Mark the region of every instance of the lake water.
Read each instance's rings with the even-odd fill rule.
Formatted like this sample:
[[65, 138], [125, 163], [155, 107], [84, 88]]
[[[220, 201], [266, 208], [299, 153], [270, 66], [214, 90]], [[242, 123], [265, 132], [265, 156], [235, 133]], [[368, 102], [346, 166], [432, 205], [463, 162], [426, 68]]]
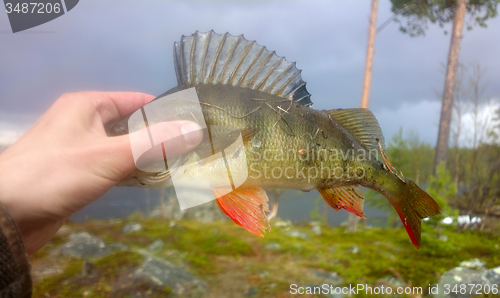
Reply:
[[[153, 210], [159, 203], [160, 191], [155, 189], [149, 189], [149, 207], [146, 198], [146, 190], [134, 187], [114, 187], [110, 191], [90, 205], [84, 208], [69, 218], [76, 222], [83, 222], [88, 219], [97, 219], [124, 218], [137, 211], [142, 211], [145, 215], [149, 211]], [[320, 215], [324, 215], [323, 210], [325, 204], [327, 208], [327, 221], [329, 225], [336, 226], [347, 220], [348, 212], [344, 210], [338, 211], [334, 210], [324, 203], [324, 199], [318, 200], [319, 194], [316, 190], [308, 192], [304, 192], [293, 190], [285, 190], [281, 196], [277, 217], [297, 223], [311, 221], [311, 213], [316, 207]], [[367, 224], [372, 225], [379, 225], [385, 222], [388, 212], [389, 211], [372, 208], [365, 203], [364, 212], [367, 219]]]

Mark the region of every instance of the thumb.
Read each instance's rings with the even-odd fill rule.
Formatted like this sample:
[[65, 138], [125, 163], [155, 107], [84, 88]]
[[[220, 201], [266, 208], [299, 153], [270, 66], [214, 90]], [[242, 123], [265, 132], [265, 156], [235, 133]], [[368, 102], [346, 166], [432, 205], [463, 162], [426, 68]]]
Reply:
[[125, 160], [121, 167], [125, 175], [136, 169], [147, 171], [148, 165], [154, 162], [164, 161], [164, 158], [170, 158], [179, 156], [197, 147], [203, 138], [203, 134], [202, 127], [195, 122], [187, 121], [171, 121], [169, 122], [160, 122], [149, 127], [130, 134], [116, 137], [120, 152], [124, 153]]

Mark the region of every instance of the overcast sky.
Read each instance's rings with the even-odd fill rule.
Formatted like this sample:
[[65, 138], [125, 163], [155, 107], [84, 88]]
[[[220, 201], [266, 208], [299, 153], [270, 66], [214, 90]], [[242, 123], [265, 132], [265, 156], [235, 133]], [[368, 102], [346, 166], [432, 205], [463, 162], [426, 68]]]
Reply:
[[[296, 61], [317, 109], [351, 108], [359, 106], [364, 69], [370, 1], [239, 1], [184, 1], [180, 2], [156, 1], [88, 1], [81, 1], [72, 11], [50, 22], [23, 32], [12, 34], [6, 13], [0, 13], [0, 144], [13, 142], [63, 93], [86, 90], [137, 91], [158, 95], [176, 85], [172, 55], [173, 43], [197, 30], [204, 32], [213, 29], [218, 33], [244, 34], [247, 39], [253, 40], [291, 61]], [[392, 23], [377, 35], [370, 106], [380, 123], [387, 140], [402, 126], [405, 132], [413, 130], [419, 133], [421, 139], [435, 145], [441, 103], [432, 89], [443, 90], [444, 79], [440, 65], [446, 61], [450, 38], [436, 25], [430, 25], [425, 37], [412, 38], [400, 32], [396, 23]], [[488, 85], [486, 93], [495, 98], [500, 98], [500, 17], [489, 21], [487, 29], [477, 27], [470, 31], [464, 31], [460, 60], [466, 64], [478, 62], [487, 69], [484, 78]], [[378, 25], [391, 17], [390, 1], [380, 1]]]

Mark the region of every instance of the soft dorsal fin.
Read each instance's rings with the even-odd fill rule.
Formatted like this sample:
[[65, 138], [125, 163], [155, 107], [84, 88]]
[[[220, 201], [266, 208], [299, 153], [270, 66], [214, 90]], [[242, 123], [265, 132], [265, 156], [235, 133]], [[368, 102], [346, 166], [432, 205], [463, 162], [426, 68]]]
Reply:
[[363, 191], [360, 187], [356, 185], [354, 186], [345, 186], [333, 188], [328, 188], [318, 189], [318, 190], [327, 203], [335, 210], [344, 209], [362, 218], [366, 218], [363, 213], [364, 197]]
[[190, 36], [182, 36], [181, 41], [174, 44], [174, 59], [177, 78], [179, 86], [187, 86], [201, 84], [218, 84], [236, 86], [253, 89], [282, 97], [307, 106], [312, 105], [306, 86], [300, 75], [301, 71], [296, 68], [294, 63], [290, 62], [252, 41], [246, 40], [243, 35], [233, 36], [227, 33], [221, 35], [212, 31], [201, 33], [197, 31]]
[[[348, 130], [355, 135], [368, 150], [376, 150], [380, 155], [376, 157], [382, 161], [381, 155], [385, 152], [385, 140], [377, 120], [376, 119], [372, 112], [367, 109], [361, 108], [356, 108], [354, 109], [341, 109], [326, 111], [328, 115], [329, 115], [344, 126]], [[380, 152], [380, 147], [382, 148], [383, 152]]]

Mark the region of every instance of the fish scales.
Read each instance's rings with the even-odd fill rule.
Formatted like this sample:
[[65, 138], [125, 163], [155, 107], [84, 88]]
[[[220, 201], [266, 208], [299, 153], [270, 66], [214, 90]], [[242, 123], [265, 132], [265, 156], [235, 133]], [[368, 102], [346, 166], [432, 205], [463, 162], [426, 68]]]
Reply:
[[[344, 168], [357, 166], [352, 158], [345, 159], [340, 155], [331, 156], [329, 149], [364, 150], [359, 140], [345, 133], [342, 126], [324, 112], [316, 110], [291, 102], [285, 102], [281, 98], [250, 89], [243, 89], [230, 86], [202, 86], [197, 90], [206, 122], [215, 125], [228, 125], [243, 129], [248, 127], [254, 128], [257, 132], [253, 138], [261, 143], [260, 147], [255, 147], [250, 143], [246, 145], [247, 165], [250, 170], [249, 177], [244, 185], [249, 186], [258, 186], [270, 188], [283, 186], [303, 190], [309, 190], [321, 187], [330, 187], [356, 183], [345, 179], [337, 179], [324, 175], [308, 179], [302, 175], [277, 175], [261, 173], [257, 179], [252, 171], [257, 160], [261, 168], [278, 169], [282, 170], [274, 172], [282, 173], [287, 168], [321, 168], [322, 164], [329, 167], [332, 174], [334, 166]], [[276, 107], [281, 107], [285, 112]], [[253, 98], [259, 100], [248, 100]]]

